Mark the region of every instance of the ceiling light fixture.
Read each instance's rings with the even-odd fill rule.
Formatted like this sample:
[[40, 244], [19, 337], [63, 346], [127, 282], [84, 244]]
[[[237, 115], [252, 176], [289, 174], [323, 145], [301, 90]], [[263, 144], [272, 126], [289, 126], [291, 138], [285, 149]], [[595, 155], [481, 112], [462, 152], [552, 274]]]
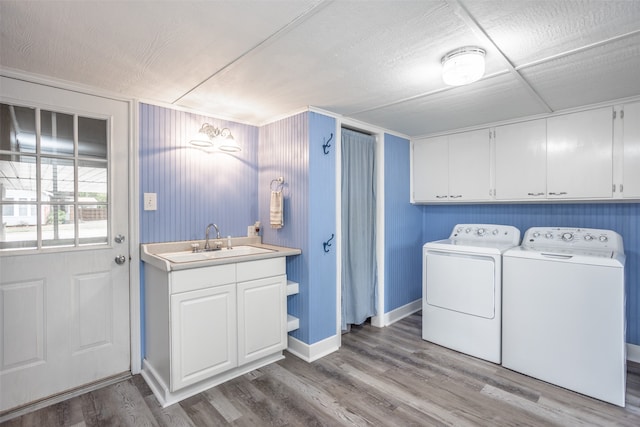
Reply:
[[455, 50], [449, 53], [442, 58], [442, 63], [443, 69], [442, 74], [443, 80], [447, 85], [458, 86], [469, 84], [478, 80], [484, 75], [485, 67], [485, 52], [482, 48], [471, 46], [467, 46]]
[[241, 151], [241, 148], [235, 140], [228, 128], [218, 128], [205, 122], [194, 137], [189, 141], [191, 145], [199, 147], [212, 147], [225, 152], [236, 152]]

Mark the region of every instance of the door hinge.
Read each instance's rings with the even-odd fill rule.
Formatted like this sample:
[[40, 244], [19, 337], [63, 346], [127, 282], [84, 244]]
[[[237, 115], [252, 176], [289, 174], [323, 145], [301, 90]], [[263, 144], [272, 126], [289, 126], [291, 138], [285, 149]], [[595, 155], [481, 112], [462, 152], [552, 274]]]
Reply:
[[623, 193], [623, 184], [620, 184], [620, 193]]
[[624, 110], [621, 110], [620, 113], [620, 118], [623, 119], [624, 119]]
[[613, 112], [613, 119], [616, 119], [617, 113], [614, 109]]
[[615, 193], [616, 191], [616, 184], [612, 184], [612, 192]]

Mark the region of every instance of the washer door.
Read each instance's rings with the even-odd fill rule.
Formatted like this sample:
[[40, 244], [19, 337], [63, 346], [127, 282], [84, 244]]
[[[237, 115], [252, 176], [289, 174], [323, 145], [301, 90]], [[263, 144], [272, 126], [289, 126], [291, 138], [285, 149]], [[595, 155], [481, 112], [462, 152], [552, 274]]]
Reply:
[[440, 308], [489, 319], [493, 319], [495, 315], [496, 269], [496, 261], [494, 257], [468, 254], [434, 251], [427, 251], [425, 256], [426, 270], [426, 303]]

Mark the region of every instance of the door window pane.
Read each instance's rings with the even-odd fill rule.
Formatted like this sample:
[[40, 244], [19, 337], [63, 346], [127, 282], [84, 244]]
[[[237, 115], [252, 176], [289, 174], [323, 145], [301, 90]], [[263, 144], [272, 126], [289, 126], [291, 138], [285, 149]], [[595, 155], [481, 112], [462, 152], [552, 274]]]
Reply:
[[[108, 244], [109, 224], [109, 186], [108, 159], [109, 121], [34, 108], [0, 104], [0, 250], [26, 248], [32, 249], [97, 244]], [[36, 118], [40, 115], [40, 126], [36, 127]]]
[[36, 149], [35, 109], [4, 104], [0, 104], [0, 150], [19, 152], [24, 152], [35, 153]]
[[42, 229], [42, 242], [43, 246], [73, 246], [75, 243], [75, 216], [74, 205], [52, 204], [43, 204], [44, 223]]
[[82, 117], [78, 117], [78, 155], [98, 158], [103, 159], [107, 159], [107, 121], [105, 120]]
[[59, 154], [72, 156], [74, 153], [74, 133], [73, 116], [68, 114], [46, 111], [41, 111], [41, 152], [47, 154]]

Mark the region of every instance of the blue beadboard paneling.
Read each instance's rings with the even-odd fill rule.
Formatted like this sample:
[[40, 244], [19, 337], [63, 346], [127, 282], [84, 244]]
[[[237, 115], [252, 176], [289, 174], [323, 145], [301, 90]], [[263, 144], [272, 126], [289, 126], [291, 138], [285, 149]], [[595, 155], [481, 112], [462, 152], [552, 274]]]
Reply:
[[627, 342], [640, 346], [640, 203], [594, 203], [590, 204], [521, 204], [505, 205], [437, 205], [423, 206], [423, 242], [446, 238], [456, 223], [488, 223], [514, 225], [523, 233], [529, 228], [535, 226], [564, 227], [575, 227], [609, 229], [616, 231], [623, 236], [626, 259], [625, 274], [626, 286]]
[[384, 191], [384, 237], [385, 241], [384, 258], [385, 265], [384, 290], [384, 311], [388, 312], [421, 298], [422, 290], [421, 279], [421, 268], [415, 268], [421, 265], [422, 229], [422, 210], [420, 206], [416, 206], [409, 203], [410, 191], [410, 141], [396, 136], [385, 134], [384, 139], [384, 168], [385, 172]]
[[[309, 180], [308, 171], [309, 155], [308, 132], [308, 113], [302, 113], [261, 127], [259, 139], [259, 153], [260, 157], [258, 197], [259, 201], [259, 218], [263, 225], [262, 229], [263, 241], [271, 244], [302, 249], [302, 255], [287, 258], [287, 274], [289, 279], [299, 283], [299, 294], [288, 297], [288, 312], [300, 319], [300, 328], [290, 334], [303, 342], [309, 342], [309, 266], [312, 261], [307, 250], [309, 238], [308, 224], [309, 194]], [[280, 229], [272, 229], [269, 225], [270, 182], [280, 176], [284, 177], [283, 195], [284, 199], [284, 227]]]
[[[222, 236], [246, 236], [247, 227], [258, 218], [258, 127], [224, 121], [213, 118], [140, 103], [140, 237], [142, 243], [203, 239], [206, 225], [213, 222], [219, 225]], [[220, 127], [228, 127], [243, 149], [237, 153], [207, 152], [189, 145], [189, 137], [205, 122]], [[158, 211], [143, 211], [143, 193], [157, 193]]]
[[[306, 112], [260, 127], [259, 209], [260, 220], [263, 224], [263, 242], [302, 249], [302, 254], [287, 260], [287, 277], [299, 283], [299, 293], [288, 298], [288, 312], [300, 319], [300, 328], [290, 334], [305, 343], [311, 344], [336, 334], [336, 281], [335, 250], [324, 254], [322, 243], [335, 233], [335, 156], [334, 152], [327, 156], [322, 155], [322, 142], [335, 132], [335, 119], [313, 113]], [[269, 201], [271, 180], [284, 176], [284, 228], [272, 229], [269, 225]]]

